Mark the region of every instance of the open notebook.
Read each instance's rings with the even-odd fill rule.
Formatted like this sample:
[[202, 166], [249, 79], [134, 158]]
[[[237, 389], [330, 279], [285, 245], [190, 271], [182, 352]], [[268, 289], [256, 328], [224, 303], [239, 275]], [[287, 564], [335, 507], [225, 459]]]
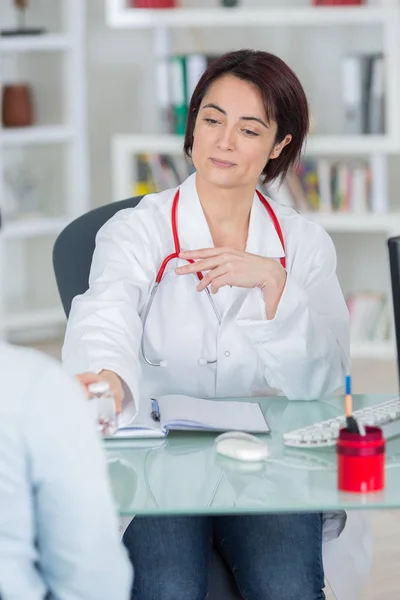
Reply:
[[256, 433], [269, 433], [269, 427], [258, 403], [234, 401], [209, 400], [180, 395], [167, 395], [157, 398], [160, 420], [156, 421], [151, 417], [152, 407], [152, 401], [142, 399], [139, 411], [133, 422], [127, 426], [120, 428], [113, 437], [165, 437], [169, 430], [197, 430], [222, 432], [235, 430]]

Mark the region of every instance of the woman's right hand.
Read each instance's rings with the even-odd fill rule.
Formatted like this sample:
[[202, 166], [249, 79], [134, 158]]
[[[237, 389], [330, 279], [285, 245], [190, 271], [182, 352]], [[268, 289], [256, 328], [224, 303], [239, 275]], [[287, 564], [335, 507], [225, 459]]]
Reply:
[[102, 370], [99, 374], [88, 372], [82, 373], [76, 376], [79, 382], [82, 386], [87, 396], [89, 396], [88, 388], [90, 384], [100, 381], [106, 381], [109, 385], [111, 391], [115, 399], [116, 411], [119, 415], [121, 411], [124, 394], [122, 380], [115, 372], [107, 370]]

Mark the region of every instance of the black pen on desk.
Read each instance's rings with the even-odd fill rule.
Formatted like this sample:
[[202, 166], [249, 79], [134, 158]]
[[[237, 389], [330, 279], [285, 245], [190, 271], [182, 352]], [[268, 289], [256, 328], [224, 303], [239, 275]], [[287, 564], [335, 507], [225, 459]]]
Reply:
[[152, 407], [151, 408], [151, 416], [153, 420], [159, 422], [160, 420], [160, 412], [158, 400], [151, 398]]

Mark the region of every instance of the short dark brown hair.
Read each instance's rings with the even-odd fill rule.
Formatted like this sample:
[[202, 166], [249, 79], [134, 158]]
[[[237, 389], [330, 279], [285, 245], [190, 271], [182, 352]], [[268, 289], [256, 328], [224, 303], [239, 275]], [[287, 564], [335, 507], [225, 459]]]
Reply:
[[262, 172], [263, 184], [272, 181], [278, 177], [284, 178], [289, 169], [297, 165], [309, 127], [309, 112], [307, 99], [303, 88], [298, 78], [285, 62], [275, 55], [267, 52], [244, 49], [227, 53], [212, 62], [200, 79], [193, 93], [189, 107], [184, 142], [184, 150], [186, 155], [191, 157], [195, 124], [201, 103], [211, 84], [222, 76], [232, 75], [242, 80], [247, 81], [258, 88], [262, 97], [266, 114], [269, 121], [275, 121], [277, 125], [276, 144], [284, 139], [287, 134], [293, 135], [290, 143], [284, 147], [279, 157], [267, 162]]

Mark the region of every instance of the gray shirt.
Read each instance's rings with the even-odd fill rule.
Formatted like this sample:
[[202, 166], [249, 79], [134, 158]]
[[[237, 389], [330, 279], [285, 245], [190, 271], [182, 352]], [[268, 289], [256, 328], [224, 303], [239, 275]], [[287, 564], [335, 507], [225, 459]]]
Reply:
[[129, 600], [132, 574], [126, 553], [119, 541], [118, 525], [108, 484], [104, 458], [86, 400], [78, 384], [64, 373], [59, 364], [35, 351], [16, 348], [0, 343], [0, 595], [2, 600], [43, 600], [47, 593], [52, 600]]

